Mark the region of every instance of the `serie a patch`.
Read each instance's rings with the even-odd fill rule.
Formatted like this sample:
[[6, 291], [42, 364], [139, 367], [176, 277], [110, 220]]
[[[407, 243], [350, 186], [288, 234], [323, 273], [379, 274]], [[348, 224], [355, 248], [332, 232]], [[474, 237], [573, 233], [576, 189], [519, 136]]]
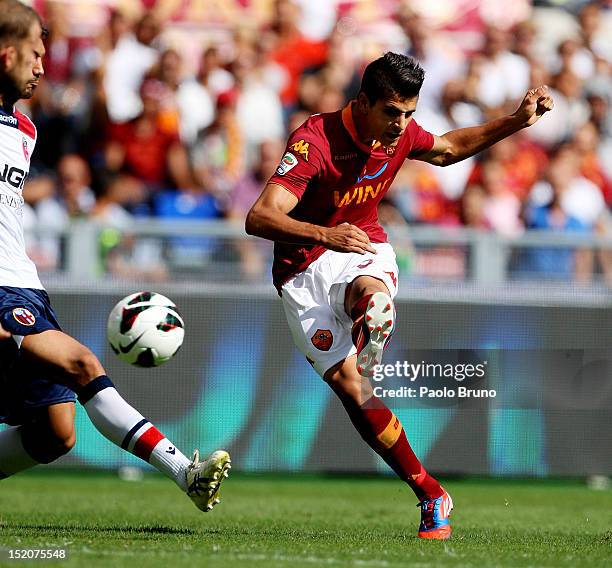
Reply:
[[290, 152], [286, 152], [283, 157], [279, 165], [276, 170], [277, 175], [285, 175], [289, 171], [296, 166], [298, 162], [296, 157]]

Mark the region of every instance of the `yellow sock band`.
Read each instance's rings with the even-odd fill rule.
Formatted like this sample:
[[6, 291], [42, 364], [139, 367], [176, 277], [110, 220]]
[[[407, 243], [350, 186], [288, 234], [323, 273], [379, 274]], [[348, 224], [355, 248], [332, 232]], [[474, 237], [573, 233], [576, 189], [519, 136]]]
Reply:
[[378, 440], [385, 449], [390, 449], [396, 443], [400, 436], [403, 428], [401, 423], [397, 417], [392, 413], [391, 419], [388, 424], [385, 428], [377, 437]]

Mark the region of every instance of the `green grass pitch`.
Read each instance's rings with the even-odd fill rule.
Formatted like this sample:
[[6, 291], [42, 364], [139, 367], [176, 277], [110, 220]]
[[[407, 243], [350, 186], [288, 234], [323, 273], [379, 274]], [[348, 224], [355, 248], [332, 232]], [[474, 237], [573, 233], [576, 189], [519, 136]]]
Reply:
[[[418, 511], [412, 493], [400, 482], [390, 479], [297, 476], [232, 476], [225, 484], [222, 503], [209, 514], [201, 514], [171, 482], [159, 476], [147, 476], [143, 482], [125, 482], [112, 475], [40, 471], [0, 481], [0, 548], [68, 548], [68, 561], [53, 561], [54, 566], [114, 567], [245, 566], [252, 567], [349, 566], [370, 567], [431, 566], [477, 567], [494, 566], [520, 567], [607, 566], [612, 565], [612, 491], [591, 491], [579, 482], [564, 481], [448, 480], [444, 483], [456, 502], [452, 518], [455, 531], [452, 540], [445, 543], [417, 540]], [[19, 566], [27, 563], [7, 560], [7, 550], [1, 551], [0, 566]]]

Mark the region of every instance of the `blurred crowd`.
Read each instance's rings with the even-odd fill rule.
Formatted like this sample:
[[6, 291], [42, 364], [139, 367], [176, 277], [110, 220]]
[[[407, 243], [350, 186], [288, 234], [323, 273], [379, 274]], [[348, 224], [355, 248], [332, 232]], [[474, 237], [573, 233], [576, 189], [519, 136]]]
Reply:
[[[27, 203], [26, 226], [63, 228], [74, 218], [97, 219], [121, 236], [105, 235], [104, 261], [113, 273], [134, 275], [135, 266], [142, 266], [143, 276], [165, 279], [164, 260], [154, 251], [144, 252], [147, 263], [132, 263], [134, 243], [124, 236], [135, 217], [242, 220], [281, 158], [286, 136], [312, 114], [337, 110], [357, 93], [362, 68], [389, 47], [386, 43], [362, 45], [357, 31], [315, 14], [316, 21], [305, 18], [306, 1], [275, 0], [271, 21], [259, 29], [241, 21], [228, 31], [228, 41], [202, 43], [195, 67], [177, 45], [165, 40], [166, 25], [150, 10], [135, 18], [112, 9], [99, 37], [71, 37], [64, 3], [46, 3], [44, 18], [48, 29], [46, 75], [33, 100], [20, 103], [38, 127], [38, 142], [24, 196]], [[448, 31], [436, 28], [418, 9], [418, 3], [400, 2], [389, 23], [402, 51], [416, 57], [427, 72], [415, 119], [425, 128], [437, 134], [513, 112], [529, 88], [547, 83], [555, 100], [555, 109], [536, 125], [500, 143], [478, 157], [443, 169], [410, 160], [399, 174], [380, 211], [383, 223], [474, 227], [512, 238], [529, 229], [607, 235], [611, 230], [612, 180], [612, 1], [601, 0], [528, 10], [528, 18], [505, 28], [491, 24], [483, 26], [475, 46], [460, 45]], [[597, 270], [612, 280], [611, 254], [586, 250], [576, 255], [565, 249], [541, 249], [515, 259], [526, 271], [587, 280]], [[29, 252], [42, 269], [56, 269], [61, 257], [60, 244], [55, 238], [31, 238]], [[236, 247], [245, 273], [257, 274], [266, 268], [259, 248], [245, 242]]]

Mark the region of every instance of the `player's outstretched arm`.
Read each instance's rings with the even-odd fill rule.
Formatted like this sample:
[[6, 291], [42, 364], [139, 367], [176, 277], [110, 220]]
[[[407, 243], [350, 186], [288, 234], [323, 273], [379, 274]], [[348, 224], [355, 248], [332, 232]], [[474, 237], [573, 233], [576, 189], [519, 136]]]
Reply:
[[416, 157], [415, 159], [442, 166], [450, 165], [465, 159], [491, 146], [497, 142], [538, 121], [542, 115], [553, 109], [554, 103], [547, 86], [541, 86], [527, 92], [518, 109], [513, 114], [499, 118], [478, 126], [453, 130], [441, 136], [435, 136], [434, 145], [431, 151]]
[[1, 325], [0, 326], [0, 340], [5, 339], [7, 339], [11, 337], [11, 334], [7, 331], [3, 329]]
[[365, 232], [353, 225], [346, 223], [330, 228], [295, 220], [287, 214], [298, 204], [298, 198], [282, 186], [274, 183], [268, 183], [259, 198], [248, 213], [245, 225], [246, 233], [279, 242], [322, 245], [332, 250], [340, 252], [357, 252], [361, 254], [368, 252], [376, 253], [375, 249], [371, 246], [369, 238]]

